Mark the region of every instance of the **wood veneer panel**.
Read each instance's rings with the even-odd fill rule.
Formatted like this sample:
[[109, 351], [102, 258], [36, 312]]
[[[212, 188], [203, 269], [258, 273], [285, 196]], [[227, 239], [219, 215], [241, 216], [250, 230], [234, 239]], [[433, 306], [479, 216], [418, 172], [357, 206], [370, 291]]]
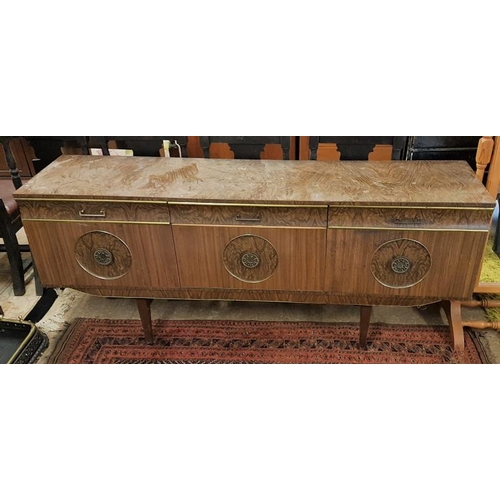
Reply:
[[401, 228], [406, 227], [422, 227], [434, 229], [488, 229], [491, 221], [492, 209], [478, 210], [417, 209], [404, 207], [398, 208], [363, 208], [341, 207], [329, 207], [328, 226], [365, 227]]
[[253, 226], [257, 225], [268, 226], [320, 227], [327, 227], [327, 207], [310, 208], [294, 207], [264, 207], [256, 205], [252, 206], [218, 206], [196, 205], [170, 205], [172, 223], [185, 224], [193, 224], [244, 225]]
[[164, 222], [168, 223], [170, 221], [169, 210], [167, 203], [140, 203], [118, 202], [92, 201], [66, 201], [52, 202], [32, 200], [19, 201], [23, 214], [23, 219], [42, 219], [77, 220], [84, 221], [90, 219], [101, 221], [127, 221]]
[[[100, 287], [104, 289], [117, 288], [124, 290], [131, 288], [158, 289], [175, 287], [179, 285], [171, 228], [169, 225], [76, 223], [61, 223], [37, 221], [25, 221], [24, 225], [42, 283], [46, 286], [53, 285], [60, 287]], [[131, 265], [128, 272], [122, 277], [115, 279], [101, 279], [83, 270], [77, 259], [77, 244], [82, 236], [97, 231], [109, 233], [123, 241], [130, 251]], [[116, 259], [121, 257], [116, 255]]]
[[419, 204], [436, 206], [494, 206], [494, 201], [466, 162], [448, 161], [339, 162], [262, 160], [224, 160], [185, 158], [86, 156], [62, 156], [46, 168], [16, 192], [16, 198], [102, 198], [233, 203], [314, 204], [411, 205]]
[[[260, 228], [204, 226], [183, 226], [173, 225], [173, 232], [177, 253], [181, 286], [185, 287], [245, 289], [281, 290], [302, 291], [323, 289], [324, 273], [324, 259], [326, 240], [326, 229], [316, 229]], [[277, 267], [272, 275], [264, 281], [257, 283], [249, 283], [242, 281], [231, 275], [224, 265], [224, 252], [227, 245], [235, 238], [250, 234], [264, 238], [276, 249], [278, 260]]]
[[[480, 267], [481, 253], [487, 238], [487, 232], [411, 231], [329, 229], [326, 268], [326, 290], [333, 293], [341, 293], [357, 295], [412, 296], [438, 296], [457, 299], [470, 299]], [[407, 239], [417, 241], [427, 249], [430, 255], [431, 263], [429, 272], [420, 282], [407, 288], [392, 288], [379, 283], [372, 272], [372, 260], [378, 248], [388, 241]]]
[[103, 289], [96, 287], [80, 287], [74, 287], [84, 292], [100, 296], [133, 297], [147, 297], [171, 299], [248, 301], [327, 304], [350, 305], [389, 305], [408, 306], [423, 305], [442, 301], [442, 297], [433, 297], [395, 296], [391, 297], [378, 295], [358, 295], [330, 294], [322, 292], [295, 292], [268, 290], [213, 289], [191, 288], [146, 290], [137, 288], [122, 289], [118, 288], [109, 288]]

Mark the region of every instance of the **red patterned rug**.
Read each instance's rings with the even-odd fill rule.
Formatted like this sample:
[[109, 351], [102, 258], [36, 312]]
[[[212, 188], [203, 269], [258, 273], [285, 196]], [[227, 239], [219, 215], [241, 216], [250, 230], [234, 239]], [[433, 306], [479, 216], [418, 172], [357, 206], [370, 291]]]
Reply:
[[187, 320], [181, 321], [158, 320], [153, 323], [155, 342], [152, 346], [145, 343], [140, 320], [115, 320], [79, 318], [62, 336], [48, 362], [52, 363], [107, 364], [174, 364], [189, 363], [210, 364], [214, 363], [295, 364], [303, 363], [314, 364], [324, 363], [347, 364], [425, 364], [478, 363], [487, 362], [474, 335], [467, 332], [465, 336], [465, 353], [458, 357], [451, 349], [448, 326], [424, 326], [371, 324], [367, 349], [361, 349], [358, 344], [359, 326], [355, 323], [333, 323]]

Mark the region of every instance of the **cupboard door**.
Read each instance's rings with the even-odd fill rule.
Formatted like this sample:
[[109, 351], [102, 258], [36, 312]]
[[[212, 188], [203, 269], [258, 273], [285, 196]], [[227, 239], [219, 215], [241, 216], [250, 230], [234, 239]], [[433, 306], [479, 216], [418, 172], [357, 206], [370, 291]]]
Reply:
[[69, 287], [77, 289], [81, 287], [158, 289], [178, 287], [179, 284], [171, 229], [169, 225], [105, 223], [81, 223], [38, 221], [25, 221], [24, 225], [42, 282], [44, 286]]
[[478, 231], [409, 231], [338, 229], [328, 229], [328, 236], [326, 271], [326, 290], [330, 292], [357, 295], [404, 296], [425, 297], [446, 297], [460, 299], [470, 299], [475, 285], [481, 258], [487, 237], [487, 233]]
[[323, 269], [326, 240], [326, 229], [310, 228], [266, 228], [231, 226], [174, 226], [173, 231], [177, 254], [181, 287], [278, 290], [303, 291], [322, 290], [324, 283]]

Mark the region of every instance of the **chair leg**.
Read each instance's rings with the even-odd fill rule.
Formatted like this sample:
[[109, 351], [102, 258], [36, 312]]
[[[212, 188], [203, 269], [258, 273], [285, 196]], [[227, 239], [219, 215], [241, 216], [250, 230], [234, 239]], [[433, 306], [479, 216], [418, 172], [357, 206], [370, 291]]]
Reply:
[[23, 263], [18, 241], [14, 229], [8, 225], [4, 225], [2, 233], [6, 252], [8, 256], [13, 286], [14, 294], [16, 296], [21, 296], [25, 294], [25, 287]]

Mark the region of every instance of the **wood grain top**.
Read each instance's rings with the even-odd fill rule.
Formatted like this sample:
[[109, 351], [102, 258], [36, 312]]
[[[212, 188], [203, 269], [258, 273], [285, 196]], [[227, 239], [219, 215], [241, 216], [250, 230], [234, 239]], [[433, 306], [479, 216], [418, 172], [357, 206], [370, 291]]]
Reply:
[[493, 207], [495, 203], [466, 161], [397, 161], [379, 162], [357, 161], [326, 162], [322, 161], [236, 160], [185, 158], [92, 156], [83, 155], [62, 155], [14, 193], [16, 198], [95, 199], [163, 200], [178, 202], [289, 204], [314, 204], [470, 206]]

